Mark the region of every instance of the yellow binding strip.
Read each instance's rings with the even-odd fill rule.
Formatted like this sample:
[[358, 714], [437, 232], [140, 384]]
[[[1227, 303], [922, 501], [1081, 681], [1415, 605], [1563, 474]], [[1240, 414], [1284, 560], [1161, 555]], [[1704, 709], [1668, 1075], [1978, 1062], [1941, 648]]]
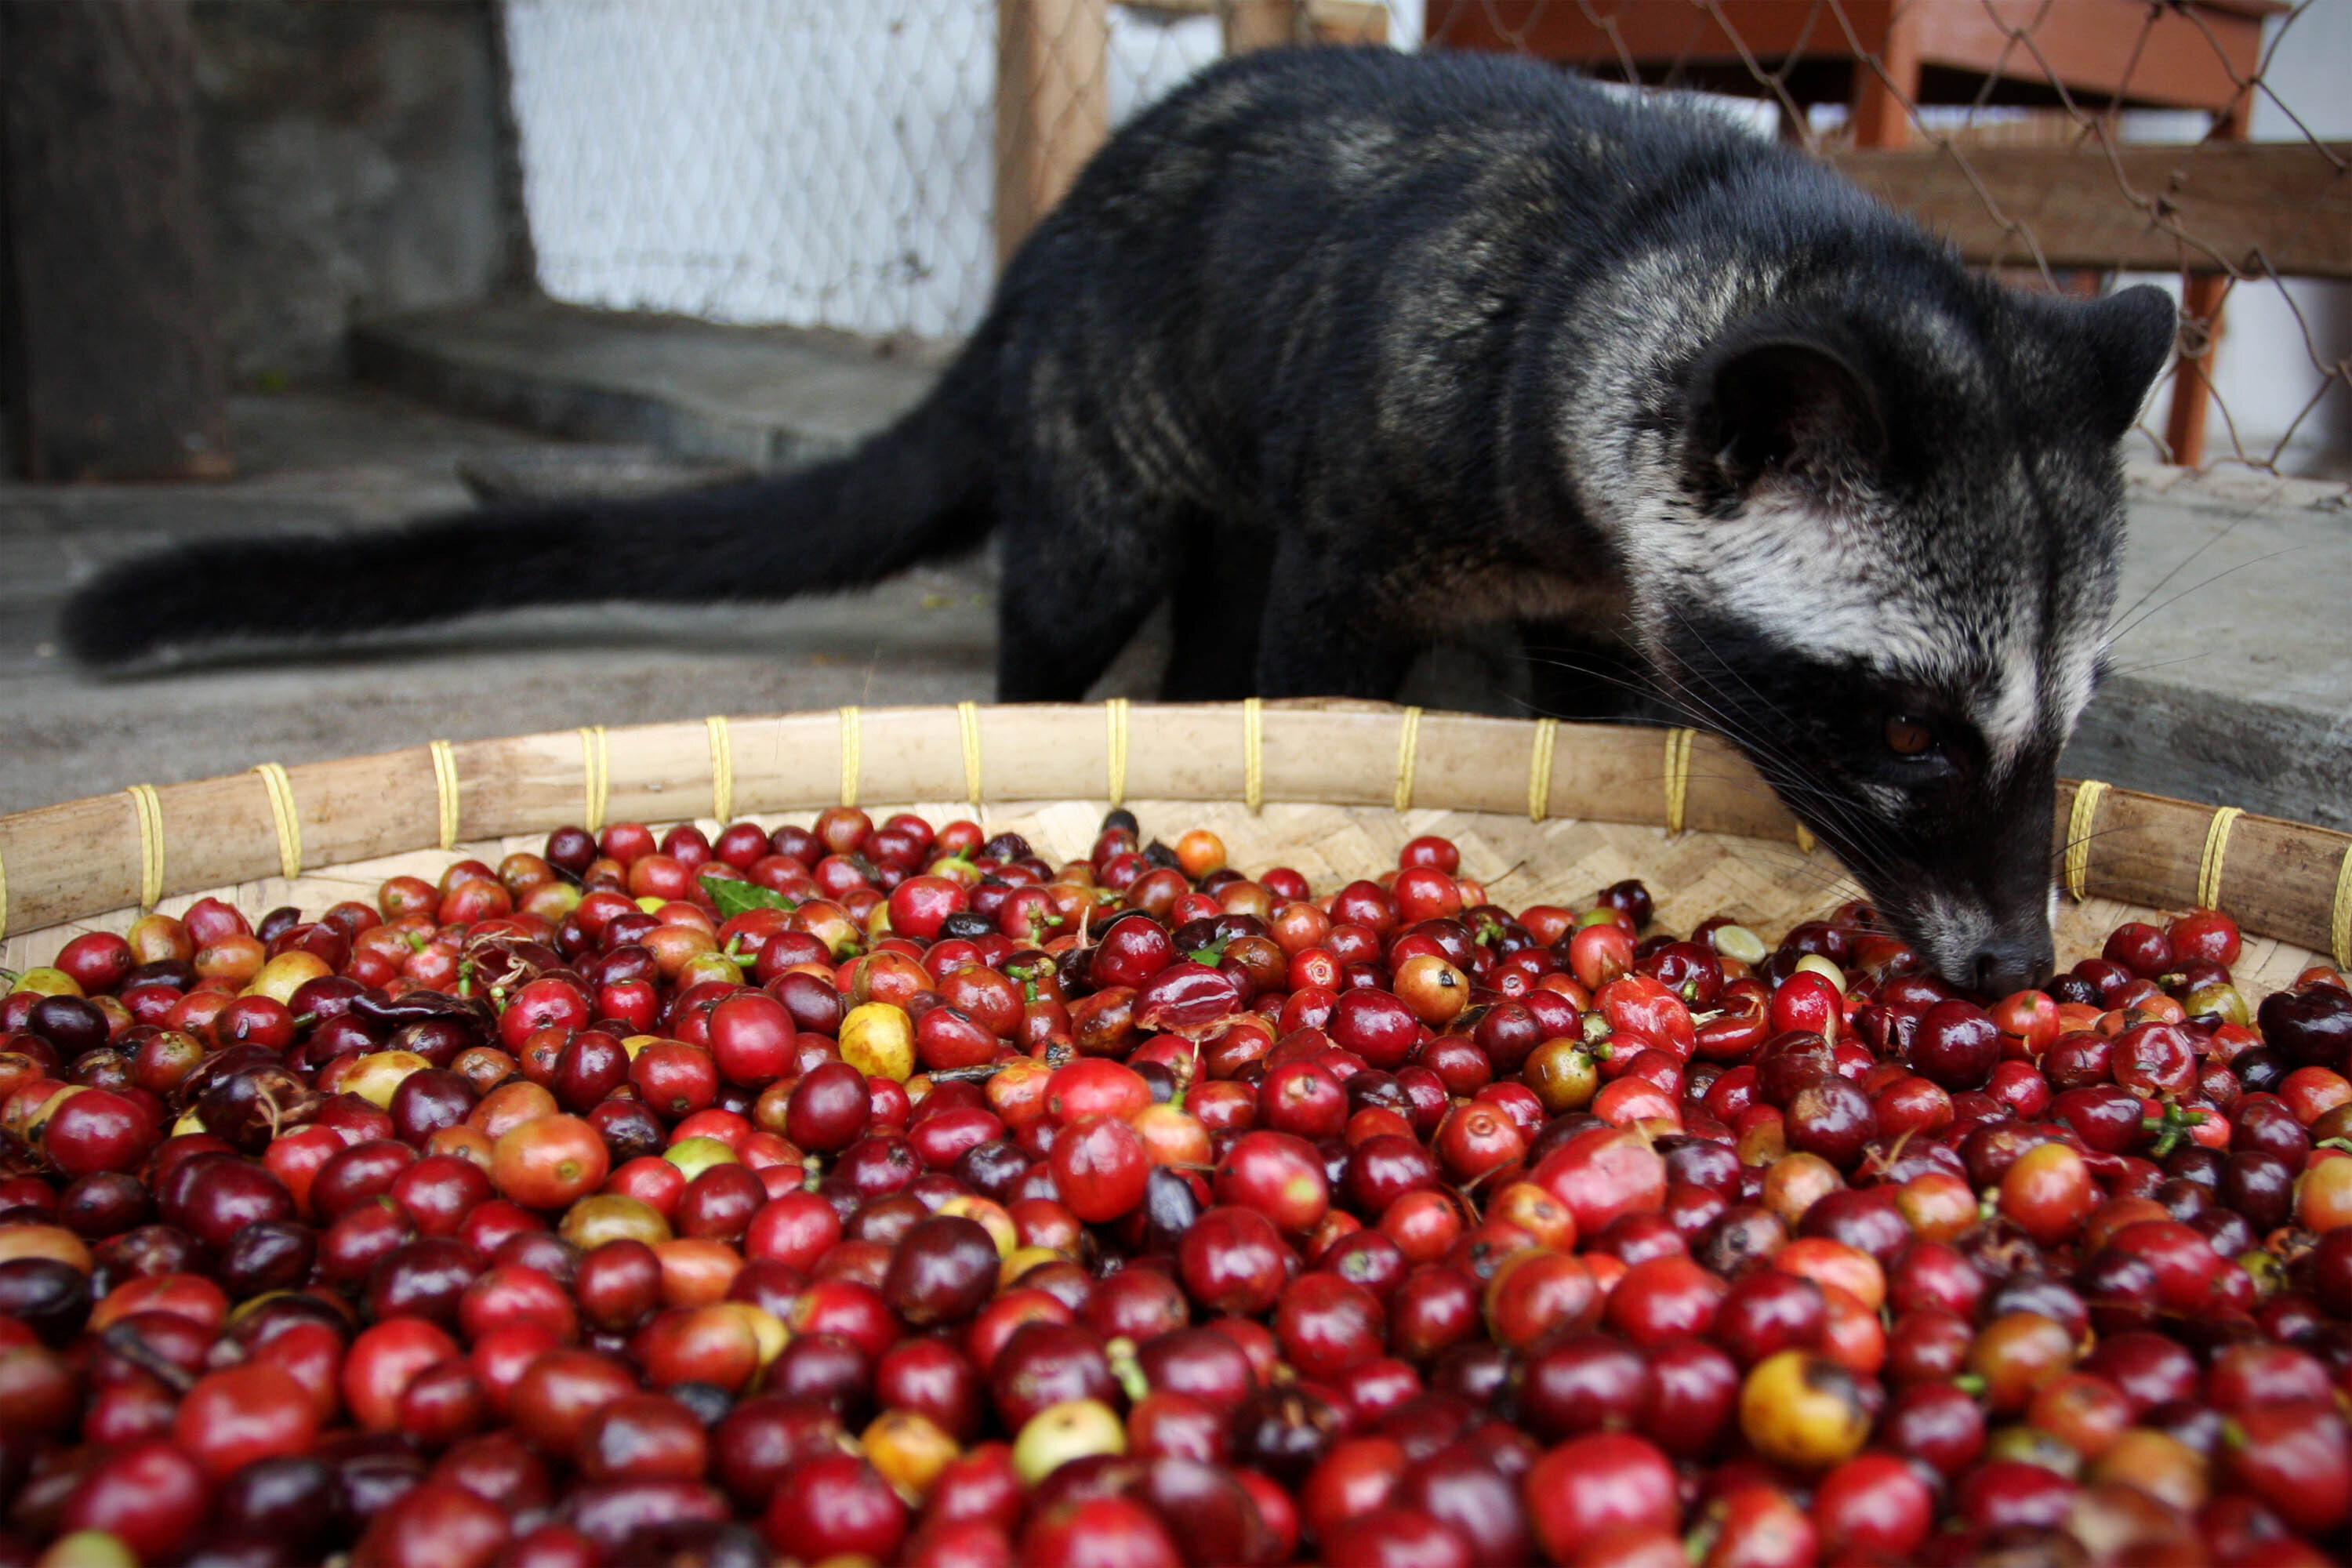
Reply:
[[1395, 811], [1402, 813], [1411, 808], [1417, 766], [1418, 732], [1423, 710], [1416, 705], [1404, 708], [1400, 731], [1393, 804]]
[[1122, 806], [1125, 795], [1128, 766], [1129, 700], [1124, 697], [1106, 700], [1107, 745], [1107, 783], [1108, 802], [1113, 808]]
[[1696, 731], [1692, 729], [1677, 727], [1667, 730], [1664, 742], [1664, 785], [1665, 803], [1665, 825], [1670, 832], [1677, 834], [1684, 830], [1691, 747]]
[[1261, 698], [1252, 697], [1243, 700], [1243, 713], [1244, 779], [1244, 803], [1250, 812], [1256, 814], [1263, 805], [1263, 770], [1262, 740], [1263, 704]]
[[2340, 970], [2352, 970], [2352, 846], [2347, 846], [2339, 871], [2333, 902], [2331, 921], [2331, 950], [2336, 967]]
[[577, 731], [583, 744], [584, 829], [592, 835], [600, 833], [604, 824], [609, 795], [609, 747], [604, 726], [585, 726]]
[[1531, 752], [1528, 802], [1529, 820], [1540, 823], [1548, 814], [1559, 721], [1549, 717], [1536, 720]]
[[459, 832], [461, 799], [457, 764], [452, 743], [445, 739], [429, 742], [429, 751], [436, 776], [439, 847], [445, 851], [454, 847]]
[[844, 706], [839, 709], [840, 729], [841, 805], [853, 806], [857, 805], [862, 777], [861, 710], [857, 706]]
[[278, 841], [282, 875], [289, 881], [299, 878], [302, 859], [299, 818], [288, 775], [282, 765], [273, 762], [257, 765], [251, 770], [262, 778], [269, 798]]
[[2068, 893], [2078, 904], [2086, 898], [2089, 845], [2099, 805], [2111, 787], [2105, 782], [2086, 779], [2078, 784], [2071, 806], [2063, 856], [2064, 877]]
[[2245, 814], [2241, 808], [2226, 806], [2217, 809], [2210, 821], [2200, 863], [2198, 884], [2198, 905], [2205, 909], [2218, 909], [2229, 837], [2235, 821]]
[[957, 713], [960, 729], [967, 800], [977, 809], [982, 798], [982, 760], [977, 702], [967, 700], [957, 703]]
[[712, 773], [713, 815], [722, 828], [731, 823], [733, 813], [733, 764], [730, 725], [727, 717], [713, 715], [706, 719], [711, 757]]
[[134, 810], [141, 844], [142, 867], [140, 902], [142, 908], [152, 909], [161, 898], [164, 883], [164, 844], [159, 795], [153, 785], [142, 784], [129, 785], [125, 792], [131, 798]]

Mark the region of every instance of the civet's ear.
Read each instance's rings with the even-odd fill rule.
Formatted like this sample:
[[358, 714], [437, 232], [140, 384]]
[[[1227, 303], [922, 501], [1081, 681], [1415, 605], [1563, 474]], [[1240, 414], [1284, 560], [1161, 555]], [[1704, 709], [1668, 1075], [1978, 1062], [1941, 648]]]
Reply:
[[1774, 476], [1825, 480], [1840, 474], [1877, 468], [1884, 457], [1886, 438], [1878, 402], [1866, 379], [1841, 351], [1822, 341], [1788, 334], [1728, 342], [1701, 362], [1693, 384], [1689, 454], [1694, 466], [1730, 490], [1744, 493]]
[[2140, 285], [2077, 308], [2077, 320], [2089, 340], [2100, 396], [2094, 411], [2104, 435], [2119, 440], [2134, 425], [2149, 390], [2168, 360], [2178, 339], [2179, 311], [2172, 299], [2158, 287]]

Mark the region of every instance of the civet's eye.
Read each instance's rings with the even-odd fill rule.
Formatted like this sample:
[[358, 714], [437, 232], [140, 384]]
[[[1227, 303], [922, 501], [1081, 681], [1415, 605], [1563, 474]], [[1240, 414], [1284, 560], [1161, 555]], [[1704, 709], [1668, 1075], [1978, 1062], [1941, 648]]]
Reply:
[[1883, 733], [1885, 743], [1891, 752], [1899, 757], [1909, 759], [1928, 755], [1937, 746], [1936, 733], [1925, 721], [1907, 714], [1896, 714], [1886, 721]]

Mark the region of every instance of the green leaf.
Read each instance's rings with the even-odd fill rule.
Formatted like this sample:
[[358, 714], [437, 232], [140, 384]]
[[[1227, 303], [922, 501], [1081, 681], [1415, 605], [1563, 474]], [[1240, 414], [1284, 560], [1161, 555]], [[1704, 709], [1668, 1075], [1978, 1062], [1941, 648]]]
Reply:
[[701, 886], [713, 900], [723, 921], [754, 909], [772, 909], [790, 911], [799, 907], [795, 901], [772, 889], [745, 879], [722, 879], [706, 874], [700, 879]]

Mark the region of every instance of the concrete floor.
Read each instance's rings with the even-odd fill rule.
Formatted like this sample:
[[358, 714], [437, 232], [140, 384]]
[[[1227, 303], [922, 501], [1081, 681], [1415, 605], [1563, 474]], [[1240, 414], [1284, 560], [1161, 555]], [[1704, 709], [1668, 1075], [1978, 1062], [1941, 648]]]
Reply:
[[[241, 479], [214, 487], [0, 487], [0, 812], [117, 789], [414, 744], [568, 727], [837, 706], [985, 700], [992, 694], [993, 570], [986, 560], [918, 572], [869, 592], [780, 605], [698, 611], [618, 607], [512, 614], [320, 655], [217, 663], [139, 678], [99, 679], [72, 668], [53, 647], [56, 608], [65, 589], [108, 560], [191, 535], [354, 529], [471, 504], [460, 465], [531, 467], [630, 456], [439, 411], [386, 392], [354, 388], [238, 398], [232, 415]], [[2343, 489], [2249, 478], [2184, 480], [2159, 472], [2136, 481], [2124, 602], [2151, 608], [2116, 644], [2117, 676], [2097, 701], [2065, 766], [2074, 774], [2352, 827], [2352, 649], [2345, 598], [2352, 578], [2352, 514]], [[1517, 711], [1508, 668], [1465, 651], [1424, 660], [1405, 697], [1428, 705]], [[1096, 693], [1149, 697], [1165, 641], [1155, 618]]]
[[983, 568], [918, 573], [872, 594], [782, 607], [702, 612], [608, 609], [531, 613], [374, 643], [367, 648], [184, 668], [158, 676], [100, 679], [71, 667], [52, 643], [60, 593], [104, 562], [178, 538], [228, 532], [302, 532], [360, 527], [472, 504], [457, 466], [488, 455], [514, 458], [563, 445], [504, 426], [440, 414], [388, 394], [357, 390], [237, 398], [232, 426], [244, 478], [209, 487], [0, 487], [0, 812], [147, 783], [164, 784], [235, 771], [265, 760], [296, 763], [417, 743], [551, 729], [865, 702], [938, 702], [988, 697], [993, 631]]

